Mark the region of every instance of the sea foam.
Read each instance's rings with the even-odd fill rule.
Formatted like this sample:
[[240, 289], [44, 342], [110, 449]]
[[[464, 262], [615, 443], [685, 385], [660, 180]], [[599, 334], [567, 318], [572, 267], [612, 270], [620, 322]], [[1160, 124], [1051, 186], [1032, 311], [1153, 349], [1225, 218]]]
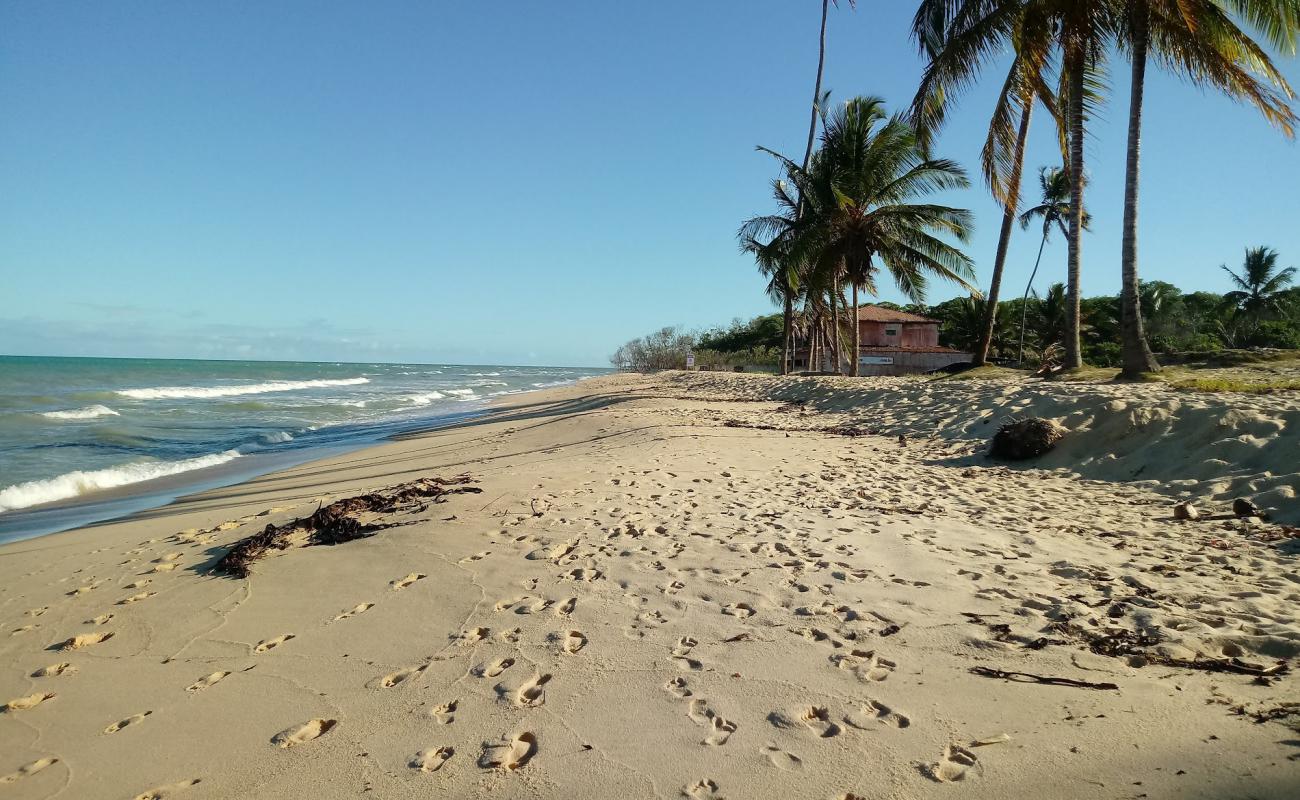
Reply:
[[329, 387], [358, 385], [369, 383], [369, 379], [364, 377], [342, 379], [329, 379], [298, 381], [273, 381], [262, 383], [233, 386], [207, 387], [159, 387], [119, 390], [115, 394], [135, 399], [197, 399], [236, 396]]
[[91, 471], [75, 471], [47, 479], [17, 484], [0, 490], [0, 512], [8, 511], [71, 498], [90, 492], [112, 488], [219, 465], [241, 456], [235, 449], [223, 452], [182, 460], [137, 463]]
[[102, 405], [93, 405], [87, 407], [76, 409], [58, 411], [42, 412], [41, 416], [51, 419], [60, 420], [82, 420], [91, 419], [103, 416], [119, 416], [119, 412]]

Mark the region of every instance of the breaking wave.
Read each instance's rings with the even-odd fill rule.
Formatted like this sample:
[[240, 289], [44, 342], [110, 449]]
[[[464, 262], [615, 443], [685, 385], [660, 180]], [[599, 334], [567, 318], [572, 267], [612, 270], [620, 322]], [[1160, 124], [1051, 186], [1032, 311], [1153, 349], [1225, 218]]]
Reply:
[[369, 379], [364, 377], [342, 379], [330, 379], [299, 381], [275, 381], [237, 386], [207, 387], [160, 387], [120, 390], [115, 394], [135, 399], [198, 399], [258, 394], [328, 387], [357, 385], [369, 383]]
[[94, 405], [78, 409], [44, 412], [40, 415], [50, 419], [63, 420], [82, 420], [91, 419], [103, 416], [119, 416], [119, 412], [102, 405]]
[[4, 512], [75, 497], [87, 493], [131, 484], [219, 465], [241, 456], [235, 449], [224, 452], [176, 461], [166, 461], [129, 464], [92, 471], [74, 471], [52, 478], [21, 483], [0, 490], [0, 512]]
[[406, 399], [413, 405], [418, 406], [424, 406], [429, 405], [433, 400], [444, 399], [446, 395], [438, 391], [431, 391], [423, 393], [408, 396]]

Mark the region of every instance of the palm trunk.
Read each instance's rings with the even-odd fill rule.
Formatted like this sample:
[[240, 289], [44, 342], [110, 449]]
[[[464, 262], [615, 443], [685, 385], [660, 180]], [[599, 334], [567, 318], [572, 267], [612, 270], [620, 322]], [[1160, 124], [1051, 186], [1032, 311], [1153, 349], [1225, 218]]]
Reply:
[[1135, 22], [1132, 45], [1132, 71], [1123, 221], [1122, 255], [1121, 329], [1122, 335], [1123, 377], [1135, 378], [1143, 373], [1159, 371], [1160, 367], [1146, 341], [1141, 310], [1137, 255], [1137, 214], [1141, 128], [1145, 73], [1148, 45], [1147, 10], [1142, 3], [1134, 3]]
[[1027, 319], [1027, 298], [1031, 292], [1033, 283], [1040, 265], [1043, 252], [1048, 236], [1048, 224], [1045, 222], [1043, 234], [1035, 264], [1022, 299], [1022, 319], [1020, 328], [1018, 364], [1023, 364], [1024, 343]]
[[[808, 171], [814, 144], [825, 62], [827, 21], [830, 0], [823, 0], [822, 7], [819, 40], [819, 54], [806, 148], [802, 166], [803, 172]], [[782, 374], [788, 374], [790, 329], [792, 324], [793, 306], [791, 296], [792, 288], [787, 274], [786, 283], [786, 294], [784, 312], [784, 323], [786, 343]], [[801, 220], [804, 212], [804, 197], [800, 190], [796, 212], [796, 221]], [[812, 369], [811, 352], [811, 337], [808, 369]]]
[[839, 329], [839, 312], [837, 297], [839, 293], [838, 278], [833, 280], [830, 302], [830, 322], [831, 352], [833, 359], [833, 371], [837, 374], [842, 374]]
[[851, 375], [858, 378], [860, 373], [859, 369], [861, 342], [860, 327], [857, 320], [857, 315], [859, 306], [858, 287], [856, 281], [852, 286], [852, 312], [849, 316], [852, 329], [852, 358]]
[[1083, 147], [1083, 104], [1085, 55], [1081, 45], [1074, 45], [1079, 49], [1069, 60], [1067, 67], [1070, 71], [1070, 96], [1068, 100], [1069, 147], [1070, 155], [1071, 206], [1067, 236], [1068, 248], [1065, 354], [1062, 366], [1066, 369], [1082, 368], [1081, 341], [1081, 304], [1080, 291], [1081, 239], [1083, 227], [1084, 162]]
[[987, 362], [996, 322], [1001, 283], [1018, 202], [1025, 149], [1033, 108], [1033, 99], [1025, 104], [1018, 130], [1007, 201], [1004, 213], [990, 286], [983, 328], [973, 361], [975, 366], [982, 366]]
[[787, 375], [791, 372], [792, 350], [793, 306], [791, 294], [787, 285], [784, 300], [783, 341], [782, 359], [780, 373], [782, 375]]

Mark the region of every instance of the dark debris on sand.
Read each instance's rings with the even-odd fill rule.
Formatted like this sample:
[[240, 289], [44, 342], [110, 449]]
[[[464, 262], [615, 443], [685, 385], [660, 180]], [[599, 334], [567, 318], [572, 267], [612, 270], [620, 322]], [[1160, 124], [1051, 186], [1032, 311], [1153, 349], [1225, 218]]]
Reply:
[[278, 526], [269, 524], [260, 532], [240, 540], [214, 565], [213, 572], [240, 578], [249, 577], [253, 563], [269, 554], [273, 550], [284, 550], [293, 545], [294, 536], [306, 536], [306, 545], [333, 545], [368, 537], [379, 531], [410, 523], [404, 522], [361, 522], [360, 514], [418, 513], [426, 510], [430, 504], [446, 502], [447, 497], [455, 494], [480, 493], [482, 489], [473, 485], [476, 481], [466, 473], [452, 478], [423, 478], [361, 495], [345, 498], [319, 508], [309, 516], [296, 519]]

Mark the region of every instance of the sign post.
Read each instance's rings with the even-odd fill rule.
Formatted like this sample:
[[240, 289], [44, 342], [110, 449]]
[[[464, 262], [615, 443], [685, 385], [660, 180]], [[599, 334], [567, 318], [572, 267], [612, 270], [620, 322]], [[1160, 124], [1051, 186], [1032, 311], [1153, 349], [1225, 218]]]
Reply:
[[686, 355], [686, 369], [691, 370], [695, 368], [695, 357], [694, 352], [688, 351]]

